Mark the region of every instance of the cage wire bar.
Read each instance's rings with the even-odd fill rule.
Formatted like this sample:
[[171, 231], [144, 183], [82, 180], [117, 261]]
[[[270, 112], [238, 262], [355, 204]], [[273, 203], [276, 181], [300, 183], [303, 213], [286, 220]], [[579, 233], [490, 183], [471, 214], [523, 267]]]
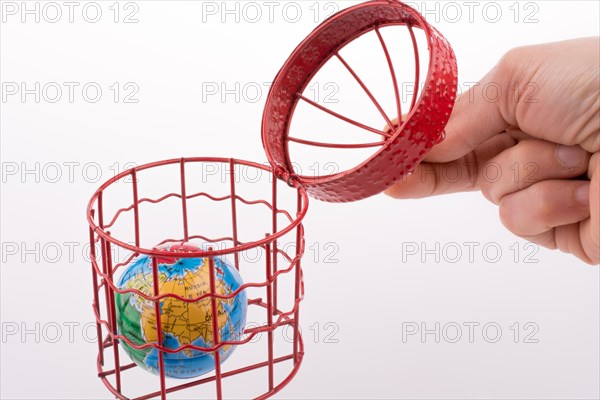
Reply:
[[[271, 168], [256, 163], [233, 159], [213, 158], [181, 158], [139, 166], [116, 176], [103, 185], [94, 195], [88, 206], [90, 253], [94, 294], [93, 304], [98, 342], [97, 368], [100, 379], [116, 398], [142, 400], [154, 398], [166, 399], [168, 394], [197, 386], [214, 382], [216, 399], [223, 399], [223, 382], [225, 378], [261, 368], [267, 368], [266, 390], [257, 399], [269, 398], [290, 382], [298, 370], [304, 354], [304, 347], [298, 321], [300, 304], [304, 292], [303, 288], [301, 262], [305, 246], [302, 221], [307, 212], [308, 200], [305, 190], [297, 184], [285, 189], [296, 191], [296, 209], [287, 211], [278, 207], [278, 180]], [[190, 344], [174, 349], [163, 346], [163, 327], [161, 322], [160, 301], [170, 297], [189, 303], [210, 299], [212, 313], [213, 347], [201, 347]], [[180, 198], [182, 239], [166, 239], [160, 244], [200, 239], [209, 243], [228, 242], [232, 245], [219, 250], [210, 246], [207, 250], [182, 253], [157, 248], [145, 249], [140, 247], [140, 203], [158, 204], [170, 198]], [[184, 258], [207, 257], [209, 269], [210, 291], [197, 298], [187, 299], [172, 293], [161, 293], [158, 271], [158, 257]], [[242, 290], [250, 288], [265, 288], [265, 298], [248, 299], [248, 305], [265, 308], [267, 325], [245, 329], [243, 337], [238, 340], [221, 341], [219, 337], [217, 301], [235, 298]], [[136, 345], [117, 331], [115, 294], [132, 293], [149, 302], [153, 302], [156, 320], [157, 342]], [[247, 282], [234, 292], [227, 295], [217, 295], [214, 257], [233, 254], [235, 269], [240, 269], [239, 254], [243, 251], [261, 247], [265, 253], [265, 280], [260, 282]], [[119, 351], [120, 342], [138, 350], [152, 348], [158, 351], [158, 390], [132, 398], [123, 391], [124, 372], [137, 367], [135, 363], [122, 364]], [[190, 235], [188, 220], [188, 200], [201, 196], [213, 202], [230, 201], [231, 225], [231, 237], [211, 238], [200, 235]], [[174, 354], [187, 348], [213, 354], [215, 367], [212, 375], [169, 387], [165, 375], [164, 353]], [[206, 192], [188, 194], [186, 182], [186, 166], [200, 163], [218, 163], [228, 166], [229, 194], [218, 198]], [[142, 171], [160, 168], [169, 165], [179, 165], [180, 193], [169, 193], [157, 199], [139, 198], [138, 177]], [[246, 243], [239, 242], [237, 209], [239, 202], [249, 206], [265, 206], [270, 209], [272, 230], [259, 240]], [[220, 360], [220, 349], [224, 346], [258, 345], [250, 343], [257, 334], [267, 332], [268, 342], [266, 360], [223, 372]], [[120, 290], [115, 283], [115, 273], [141, 254], [151, 257], [153, 296], [135, 289]], [[236, 193], [235, 166], [258, 169], [269, 174], [272, 181], [270, 203], [266, 200], [248, 200]], [[107, 225], [104, 204], [104, 195], [107, 189], [118, 182], [123, 182], [127, 178], [131, 183], [132, 205], [118, 209]], [[290, 325], [293, 330], [292, 349], [288, 355], [275, 358], [273, 344], [273, 331]], [[134, 246], [112, 236], [110, 231], [122, 215], [133, 211]], [[278, 308], [278, 297], [291, 294], [278, 292], [278, 279], [283, 273], [293, 276], [293, 305], [291, 310], [283, 311]], [[295, 252], [291, 255], [278, 247], [277, 239], [295, 231]], [[291, 369], [281, 381], [275, 381], [274, 365], [291, 360]], [[114, 264], [112, 258], [112, 246], [132, 252], [123, 263]], [[278, 218], [282, 214], [289, 223], [278, 230]], [[105, 369], [107, 357], [111, 352], [114, 368]], [[289, 264], [284, 268], [277, 262], [280, 257]], [[105, 311], [103, 316], [101, 305], [104, 296]], [[95, 250], [100, 243], [100, 256]]]

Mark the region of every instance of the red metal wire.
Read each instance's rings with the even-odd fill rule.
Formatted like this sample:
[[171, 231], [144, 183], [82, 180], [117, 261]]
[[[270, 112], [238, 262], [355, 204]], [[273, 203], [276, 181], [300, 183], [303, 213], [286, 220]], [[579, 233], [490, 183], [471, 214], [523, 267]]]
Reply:
[[359, 144], [348, 144], [328, 143], [311, 141], [303, 139], [292, 137], [288, 137], [288, 141], [303, 144], [319, 147], [333, 148], [342, 149], [354, 149], [365, 148], [378, 147], [384, 145], [385, 141], [371, 143]]
[[[93, 243], [90, 247], [90, 258], [92, 261], [92, 281], [94, 292], [94, 310], [98, 315], [100, 311], [99, 306], [98, 283], [98, 279], [97, 268], [94, 268], [94, 263], [96, 259], [96, 249], [94, 243], [95, 243], [93, 230], [90, 227], [89, 231], [90, 243]], [[102, 336], [101, 324], [96, 320], [96, 326], [98, 341], [97, 341], [99, 348], [99, 360], [101, 364], [104, 364], [104, 360], [103, 349], [102, 343], [100, 339]]]
[[316, 102], [309, 99], [300, 93], [297, 93], [297, 97], [302, 100], [315, 107], [335, 117], [353, 125], [373, 133], [386, 137], [392, 136], [388, 133], [378, 129], [370, 127], [338, 113]]
[[[155, 320], [157, 335], [157, 341], [160, 345], [158, 347], [159, 369], [160, 387], [161, 399], [165, 400], [166, 396], [165, 368], [164, 365], [164, 354], [161, 348], [163, 345], [162, 320], [160, 306], [160, 301], [154, 301]], [[152, 257], [152, 266], [153, 288], [154, 296], [157, 297], [160, 293], [158, 266], [158, 262], [156, 257]]]
[[[113, 353], [115, 366], [116, 388], [117, 391], [121, 392], [120, 356], [118, 349], [118, 340], [113, 339]], [[115, 298], [114, 290], [107, 286], [109, 295], [107, 304], [110, 321], [112, 326], [117, 326]], [[106, 258], [107, 275], [108, 275], [107, 279], [112, 282], [113, 278], [112, 257], [110, 242], [105, 242], [105, 253], [103, 258]]]
[[[139, 218], [139, 206], [138, 191], [138, 187], [137, 174], [135, 170], [131, 170], [131, 176], [133, 195], [134, 218], [135, 232], [135, 245], [139, 247], [140, 245], [140, 241]], [[120, 214], [120, 211], [115, 217]]]
[[[393, 63], [387, 47], [378, 27], [376, 27], [375, 30], [385, 55], [387, 63], [389, 67], [391, 75], [394, 91], [396, 103], [397, 113], [397, 117], [398, 125], [400, 125], [402, 121], [402, 114], [401, 101], [397, 79]], [[393, 128], [393, 124], [389, 123], [390, 130], [394, 129]]]
[[[277, 219], [278, 215], [275, 211], [277, 208], [277, 184], [278, 180], [274, 173], [272, 176], [272, 211], [271, 215], [272, 223], [272, 234], [277, 232], [277, 228], [278, 224]], [[273, 256], [273, 262], [272, 260], [273, 268], [271, 274], [278, 272], [278, 256], [279, 252], [278, 247], [277, 240], [272, 242]], [[277, 281], [275, 278], [273, 285], [273, 310], [277, 310], [277, 296], [278, 290]]]
[[[290, 310], [281, 310], [276, 307], [276, 297], [286, 294], [279, 293], [278, 279], [283, 275], [290, 274], [296, 279], [302, 279], [299, 263], [304, 251], [303, 230], [301, 222], [306, 213], [308, 203], [305, 191], [300, 187], [289, 188], [277, 185], [276, 179], [272, 182], [270, 201], [259, 199], [248, 200], [237, 193], [235, 182], [235, 167], [239, 165], [261, 169], [274, 178], [275, 174], [267, 167], [258, 164], [232, 159], [208, 158], [170, 160], [144, 165], [125, 172], [107, 182], [95, 193], [88, 208], [88, 220], [90, 224], [90, 252], [94, 293], [92, 308], [96, 321], [98, 340], [98, 374], [103, 383], [116, 398], [127, 399], [133, 398], [122, 391], [123, 373], [138, 367], [135, 363], [121, 365], [119, 358], [119, 342], [136, 350], [157, 349], [159, 362], [159, 390], [136, 397], [140, 400], [158, 397], [165, 400], [170, 393], [215, 381], [217, 400], [223, 397], [223, 379], [259, 368], [268, 368], [268, 377], [264, 391], [258, 398], [267, 398], [282, 389], [293, 377], [298, 369], [303, 353], [302, 339], [294, 319], [297, 315], [304, 294], [302, 282], [294, 282], [294, 299]], [[199, 238], [209, 243], [224, 242], [229, 245], [223, 249], [210, 248], [201, 252], [178, 253], [159, 249], [158, 245], [152, 249], [140, 248], [140, 222], [143, 216], [139, 211], [140, 203], [159, 204], [170, 198], [181, 198], [182, 238], [162, 240], [161, 245], [170, 242], [182, 242]], [[162, 300], [172, 298], [188, 303], [211, 299], [213, 342], [211, 346], [204, 347], [188, 344], [176, 349], [165, 347], [160, 308]], [[187, 258], [208, 257], [210, 292], [194, 298], [185, 298], [174, 293], [160, 291], [158, 260], [160, 256]], [[267, 325], [244, 330], [243, 336], [234, 340], [220, 340], [218, 321], [218, 301], [232, 299], [249, 288], [265, 288], [267, 294], [265, 302], [260, 298], [248, 300], [248, 305], [263, 307], [267, 313]], [[216, 289], [215, 265], [213, 257], [224, 254], [237, 254], [251, 248], [262, 249], [266, 256], [264, 281], [246, 282], [230, 294], [217, 294]], [[117, 331], [117, 320], [115, 294], [132, 293], [146, 301], [154, 303], [157, 341], [138, 345]], [[210, 238], [188, 231], [189, 199], [202, 196], [214, 202], [231, 200], [232, 237]], [[169, 386], [165, 378], [165, 354], [173, 354], [186, 350], [195, 350], [213, 354], [215, 366], [213, 375], [175, 386]], [[227, 187], [230, 191], [229, 195], [218, 197], [205, 192], [188, 194], [186, 184], [187, 169], [195, 165], [218, 162], [229, 168]], [[181, 188], [181, 193], [170, 193], [155, 199], [139, 198], [138, 181], [144, 171], [178, 163]], [[232, 371], [222, 371], [220, 350], [225, 346], [251, 345], [255, 335], [266, 333], [269, 338], [266, 361], [245, 366]], [[237, 226], [239, 222], [237, 218], [238, 202], [249, 207], [266, 207], [271, 213], [272, 231], [262, 239], [245, 243], [238, 240]], [[153, 286], [152, 293], [145, 293], [137, 289], [119, 289], [114, 278], [118, 272], [142, 254], [151, 256]], [[104, 200], [107, 188], [126, 177], [131, 177], [131, 189], [133, 204], [115, 210], [109, 225], [104, 224], [105, 213]], [[275, 358], [273, 345], [274, 331], [286, 326], [294, 326], [294, 340], [290, 355]], [[119, 225], [119, 215], [134, 210], [133, 235], [135, 239], [135, 247], [114, 237], [108, 230]], [[294, 190], [297, 195], [297, 207], [293, 211], [278, 208], [278, 193], [282, 190]], [[294, 229], [296, 233], [297, 247], [293, 256], [277, 246], [276, 240]], [[277, 381], [274, 372], [274, 364], [290, 361], [294, 361], [286, 377]], [[112, 247], [132, 251], [122, 262], [112, 264]], [[115, 368], [105, 369], [106, 349], [111, 348]], [[282, 214], [289, 223], [279, 229], [277, 218]], [[102, 296], [106, 304], [105, 316], [99, 306]], [[96, 255], [95, 245], [99, 241], [102, 252]], [[287, 266], [281, 266], [276, 261], [279, 255]], [[144, 214], [152, 215], [150, 207]], [[235, 262], [239, 269], [239, 259]]]
[[[288, 384], [294, 376], [299, 368], [304, 355], [304, 347], [301, 332], [298, 330], [294, 330], [294, 350], [293, 354], [275, 359], [273, 359], [273, 364], [288, 360], [294, 360], [294, 365], [289, 375], [270, 391], [256, 398], [265, 399], [276, 393]], [[97, 360], [98, 375], [105, 385], [118, 399], [129, 399], [115, 389], [111, 383], [107, 378], [116, 373], [115, 369], [104, 371], [102, 362], [100, 364], [100, 353]], [[249, 343], [256, 334], [263, 333], [286, 325], [295, 324], [293, 320], [288, 319], [284, 321], [274, 323], [272, 327], [266, 327], [254, 328], [246, 341], [239, 343], [242, 344]], [[224, 378], [255, 369], [264, 367], [269, 365], [269, 361], [267, 361], [240, 368], [235, 370], [222, 373], [222, 378]], [[166, 388], [166, 393], [170, 393], [206, 383], [214, 381], [214, 377], [204, 378], [197, 381], [168, 388]], [[134, 398], [137, 399], [147, 399], [155, 397], [161, 394], [161, 391]], [[121, 367], [119, 371], [125, 371], [138, 367], [133, 363]], [[249, 305], [257, 305], [261, 307], [267, 308], [266, 304], [262, 302], [255, 302], [249, 301]], [[107, 341], [102, 342], [104, 348], [108, 348], [112, 346], [112, 342]], [[211, 349], [198, 349], [201, 351], [216, 351]], [[222, 342], [231, 345], [238, 343], [236, 342]]]
[[[267, 334], [268, 336], [268, 381], [269, 391], [273, 390], [274, 384], [273, 359], [274, 359], [273, 340], [273, 331], [269, 330]], [[267, 326], [273, 326], [273, 292], [272, 283], [268, 283], [266, 287], [267, 315]], [[271, 246], [268, 242], [266, 245], [266, 271], [267, 281], [271, 281], [272, 272], [271, 257]], [[269, 237], [268, 233], [265, 237]]]
[[[297, 305], [303, 296], [302, 276], [301, 261], [302, 253], [304, 249], [304, 236], [302, 230], [298, 229], [296, 237], [296, 247], [297, 253], [296, 257], [297, 261], [295, 265], [295, 292], [294, 297]], [[301, 338], [299, 322], [299, 307], [295, 307], [293, 320], [294, 322], [294, 332], [293, 347], [294, 365], [299, 364], [302, 350], [298, 347], [301, 342]], [[297, 201], [297, 215], [301, 214], [302, 205], [303, 199], [298, 194]]]
[[388, 126], [392, 126], [392, 122], [383, 109], [380, 104], [368, 88], [364, 82], [339, 53], [340, 52], [336, 52], [335, 55], [338, 59], [350, 73], [367, 95], [376, 107], [383, 117]]
[[182, 212], [183, 222], [184, 240], [186, 243], [189, 239], [188, 227], [187, 206], [186, 183], [185, 163], [185, 159], [183, 157], [180, 162], [180, 172], [181, 190]]
[[412, 111], [414, 108], [419, 95], [420, 83], [420, 66], [419, 51], [415, 35], [413, 29], [412, 25], [407, 25], [411, 38], [413, 46], [414, 51], [415, 67], [415, 77], [414, 81], [415, 83], [414, 94], [411, 103], [410, 110]]
[[[100, 211], [100, 205], [102, 194], [109, 186], [131, 175], [134, 169], [138, 174], [142, 171], [163, 166], [180, 163], [181, 159], [171, 159], [142, 165], [117, 175], [109, 180], [97, 190], [88, 204], [87, 215], [88, 222], [97, 235], [123, 249], [150, 256], [162, 256], [165, 252], [154, 249], [147, 249], [132, 245], [114, 238], [107, 234], [103, 228], [92, 217], [92, 212], [97, 206]], [[248, 242], [231, 248], [185, 253], [189, 257], [196, 257], [201, 258], [209, 256], [221, 256], [245, 251], [265, 244], [268, 240], [264, 238], [253, 242]], [[296, 228], [304, 217], [308, 209], [308, 197], [304, 188], [298, 185], [296, 187], [303, 199], [303, 208], [300, 218], [291, 219], [290, 224], [272, 235], [270, 239], [274, 240], [283, 236]], [[197, 157], [193, 158], [186, 158], [186, 163], [228, 163], [230, 159], [215, 157]], [[258, 163], [235, 159], [235, 164], [259, 169], [273, 174], [272, 168]], [[139, 203], [145, 202], [158, 203], [170, 197], [179, 197], [179, 194], [171, 193], [156, 200], [144, 199], [139, 200]], [[271, 206], [266, 200], [248, 201], [238, 196], [237, 200], [250, 204], [262, 204], [270, 208]], [[213, 200], [217, 199], [205, 193], [200, 193], [187, 198], [203, 195]], [[131, 206], [121, 209], [118, 213], [132, 210], [135, 207]], [[115, 223], [116, 215], [108, 226], [109, 228]], [[229, 199], [231, 195], [218, 199], [224, 200]], [[277, 210], [285, 215], [286, 210]]]
[[[235, 160], [230, 158], [229, 164], [230, 172], [229, 181], [230, 179], [231, 203], [232, 223], [233, 241], [233, 245], [236, 246], [239, 244], [238, 238], [237, 217], [237, 200], [235, 180]], [[235, 252], [234, 255], [234, 263], [235, 269], [239, 271], [239, 253]], [[275, 203], [273, 206], [273, 210], [277, 209]]]
[[[207, 293], [195, 298], [185, 298], [172, 293], [164, 293], [157, 296], [151, 296], [133, 288], [127, 289], [119, 289], [108, 275], [99, 270], [96, 260], [92, 259], [92, 265], [96, 273], [102, 277], [105, 283], [114, 293], [123, 294], [132, 293], [144, 299], [144, 300], [153, 302], [159, 300], [163, 300], [167, 298], [171, 298], [188, 302], [198, 302], [210, 297], [214, 297], [218, 299], [227, 300], [231, 299], [238, 295], [241, 291], [251, 287], [259, 288], [264, 287], [276, 280], [281, 274], [285, 274], [291, 271], [299, 261], [303, 255], [304, 251], [304, 242], [299, 252], [290, 262], [290, 267], [285, 269], [278, 270], [272, 277], [261, 283], [246, 283], [228, 295], [211, 294]], [[132, 254], [128, 259], [132, 259], [138, 255]], [[172, 255], [172, 253], [164, 252], [161, 255]], [[181, 242], [176, 240], [170, 240], [167, 242]], [[122, 266], [126, 263], [121, 263], [120, 266]], [[112, 270], [116, 270], [117, 266]], [[301, 229], [302, 235], [303, 230]]]
[[[276, 364], [290, 360], [294, 360], [294, 364], [291, 371], [288, 376], [283, 379], [280, 384], [274, 387], [273, 390], [258, 397], [255, 399], [266, 399], [277, 393], [289, 383], [294, 377], [298, 371], [304, 355], [304, 345], [302, 335], [298, 331], [298, 344], [296, 353], [274, 359], [272, 363]], [[159, 396], [161, 392], [154, 392], [130, 399], [117, 392], [111, 383], [108, 379], [109, 376], [115, 374], [114, 370], [104, 371], [99, 357], [97, 360], [97, 366], [99, 373], [99, 377], [108, 390], [117, 398], [123, 400], [147, 400]], [[212, 376], [206, 378], [202, 378], [195, 381], [167, 388], [166, 391], [167, 394], [187, 389], [214, 381], [216, 377]], [[222, 373], [222, 378], [226, 378], [257, 369], [266, 367], [269, 361], [265, 361]], [[138, 366], [132, 363], [122, 367], [120, 371], [127, 371]], [[263, 303], [250, 303], [263, 307], [267, 306]], [[293, 322], [287, 321], [288, 324]], [[110, 348], [110, 345], [105, 346]]]
[[[202, 347], [194, 345], [187, 345], [179, 347], [175, 349], [165, 347], [155, 343], [149, 343], [141, 345], [137, 345], [125, 336], [119, 335], [111, 331], [111, 324], [106, 320], [102, 320], [99, 314], [95, 313], [96, 319], [103, 326], [109, 330], [108, 334], [104, 342], [106, 348], [113, 346], [115, 341], [119, 340], [131, 347], [138, 350], [142, 350], [150, 348], [159, 350], [165, 353], [174, 354], [186, 350], [195, 350], [207, 353], [211, 353], [225, 346], [234, 346], [247, 344], [252, 341], [257, 334], [268, 332], [285, 325], [294, 324], [294, 320], [289, 319], [299, 311], [299, 304], [303, 299], [304, 289], [302, 283], [300, 286], [300, 296], [295, 302], [293, 308], [289, 311], [285, 312], [277, 310], [273, 311], [278, 318], [270, 327], [269, 325], [244, 330], [245, 339], [222, 341], [217, 345], [208, 347]], [[248, 305], [255, 304], [260, 305], [267, 308], [267, 304], [260, 299], [248, 300]], [[299, 277], [302, 278], [302, 273]]]
[[[209, 265], [209, 276], [211, 300], [212, 324], [213, 342], [216, 349], [213, 354], [215, 369], [214, 367], [215, 375], [216, 392], [218, 400], [222, 398], [221, 366], [220, 357], [220, 349], [219, 345], [220, 341], [219, 335], [218, 316], [218, 312], [216, 300], [214, 296], [216, 293], [216, 278], [214, 261], [213, 257], [208, 257]], [[208, 249], [212, 251], [212, 248]]]

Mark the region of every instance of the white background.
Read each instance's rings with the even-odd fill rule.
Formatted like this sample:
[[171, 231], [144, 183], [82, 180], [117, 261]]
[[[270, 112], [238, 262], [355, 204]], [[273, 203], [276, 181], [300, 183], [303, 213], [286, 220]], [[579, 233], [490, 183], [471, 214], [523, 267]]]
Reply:
[[[2, 399], [105, 399], [109, 394], [95, 375], [96, 344], [89, 341], [83, 327], [93, 320], [90, 268], [82, 251], [88, 234], [84, 210], [95, 188], [128, 163], [142, 163], [182, 156], [225, 156], [265, 162], [260, 136], [260, 122], [267, 89], [260, 94], [202, 97], [206, 83], [259, 86], [271, 81], [293, 48], [332, 10], [348, 7], [356, 2], [295, 2], [302, 15], [296, 23], [293, 10], [283, 13], [286, 2], [277, 3], [271, 22], [265, 3], [257, 3], [264, 16], [254, 23], [255, 14], [244, 14], [244, 3], [226, 2], [240, 13], [222, 16], [222, 2], [180, 1], [140, 1], [118, 4], [119, 15], [116, 23], [113, 2], [98, 2], [103, 14], [98, 23], [87, 22], [81, 13], [87, 2], [78, 3], [72, 24], [68, 19], [68, 9], [61, 1], [62, 19], [52, 24], [53, 10], [36, 22], [34, 15], [21, 16], [22, 3], [2, 2], [0, 79], [3, 85], [0, 121], [2, 150], [1, 395]], [[306, 222], [307, 253], [304, 261], [306, 297], [302, 305], [302, 323], [307, 355], [298, 376], [277, 398], [590, 398], [599, 397], [599, 271], [567, 255], [531, 246], [506, 232], [497, 218], [497, 209], [476, 192], [415, 201], [394, 201], [382, 196], [351, 204], [325, 204], [312, 200]], [[428, 18], [452, 43], [459, 63], [460, 85], [480, 79], [510, 47], [599, 34], [598, 1], [500, 1], [491, 6], [478, 2], [471, 17], [466, 3], [427, 2]], [[72, 103], [65, 85], [62, 99], [52, 104], [43, 93], [38, 104], [32, 96], [6, 95], [6, 84], [25, 82], [28, 88], [53, 82], [78, 82]], [[94, 104], [81, 96], [82, 85], [95, 81], [104, 92]], [[439, 322], [439, 344], [433, 334], [402, 337], [408, 327], [433, 329]], [[131, 92], [126, 83], [135, 83], [137, 103], [125, 103], [122, 96]], [[229, 397], [244, 398], [244, 380], [229, 393]], [[454, 323], [462, 327], [462, 338], [452, 344], [453, 332]], [[116, 104], [110, 87], [117, 81], [122, 92]], [[494, 328], [483, 334], [486, 323], [503, 330], [494, 344]], [[472, 344], [466, 323], [476, 323]], [[137, 23], [124, 23], [124, 17], [133, 12]], [[62, 175], [55, 184], [56, 163]], [[74, 163], [72, 178], [65, 163]], [[466, 243], [476, 243], [472, 256]], [[338, 97], [343, 97], [345, 87], [340, 83]], [[93, 179], [100, 165], [101, 181]], [[195, 398], [192, 391], [179, 398]], [[372, 294], [356, 295], [367, 288]], [[424, 2], [415, 3], [423, 12]]]

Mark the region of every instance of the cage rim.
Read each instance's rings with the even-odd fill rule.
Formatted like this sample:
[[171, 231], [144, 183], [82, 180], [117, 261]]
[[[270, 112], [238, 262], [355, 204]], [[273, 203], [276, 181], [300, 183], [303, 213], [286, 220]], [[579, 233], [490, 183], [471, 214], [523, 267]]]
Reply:
[[[296, 56], [301, 53], [314, 37], [318, 35], [332, 22], [363, 9], [380, 6], [388, 6], [401, 9], [408, 12], [420, 24], [411, 26], [421, 29], [425, 33], [427, 42], [427, 50], [430, 56], [424, 87], [431, 85], [431, 76], [433, 68], [434, 59], [431, 55], [433, 50], [432, 39], [435, 30], [418, 11], [409, 5], [398, 0], [370, 0], [350, 7], [331, 16], [306, 36], [303, 40], [293, 51], [281, 67], [274, 80], [268, 95], [263, 115], [261, 132], [263, 147], [270, 163], [275, 169], [284, 170], [286, 175], [292, 176], [300, 186], [317, 186], [333, 182], [350, 174], [355, 173], [385, 152], [392, 142], [401, 135], [422, 102], [426, 89], [420, 92], [414, 108], [407, 113], [405, 121], [394, 129], [391, 137], [375, 152], [364, 160], [346, 170], [334, 174], [312, 177], [295, 174], [290, 154], [288, 141], [284, 140], [284, 148], [285, 164], [281, 164], [275, 161], [271, 147], [267, 138], [266, 127], [268, 123], [267, 108], [272, 101], [273, 93], [279, 82], [284, 79]], [[406, 22], [395, 22], [381, 23], [375, 18], [371, 24], [363, 29], [354, 33], [336, 47], [338, 51], [360, 37], [380, 27], [397, 26], [407, 26]], [[334, 55], [335, 51], [331, 51], [309, 75], [301, 88], [300, 93], [304, 90], [321, 69]], [[293, 103], [281, 134], [287, 139], [295, 110], [300, 101], [296, 98]], [[443, 135], [443, 131], [438, 134]]]
[[[98, 207], [98, 200], [104, 191], [113, 184], [135, 173], [163, 166], [181, 163], [203, 163], [210, 162], [223, 164], [232, 162], [236, 165], [242, 165], [262, 170], [272, 174], [273, 179], [278, 179], [272, 167], [255, 162], [233, 158], [215, 157], [182, 157], [149, 163], [137, 166], [122, 172], [109, 179], [95, 191], [88, 204], [86, 213], [89, 226], [101, 238], [115, 245], [139, 254], [155, 257], [168, 255], [181, 257], [181, 253], [155, 249], [149, 249], [126, 243], [114, 237], [107, 231], [95, 222], [95, 211]], [[276, 240], [300, 226], [307, 213], [309, 202], [306, 189], [296, 181], [288, 181], [289, 186], [297, 191], [301, 199], [301, 206], [297, 212], [293, 221], [284, 228], [259, 240], [236, 245], [230, 248], [206, 250], [195, 252], [186, 252], [184, 257], [198, 258], [222, 256], [236, 253], [263, 246]], [[267, 201], [270, 207], [274, 206]]]

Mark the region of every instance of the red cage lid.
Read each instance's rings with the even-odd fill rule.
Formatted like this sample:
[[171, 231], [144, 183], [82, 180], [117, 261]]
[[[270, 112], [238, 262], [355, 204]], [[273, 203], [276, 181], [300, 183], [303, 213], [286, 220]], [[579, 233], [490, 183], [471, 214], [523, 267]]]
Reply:
[[[446, 39], [414, 9], [395, 0], [374, 0], [348, 8], [331, 17], [315, 29], [294, 51], [283, 66], [274, 81], [268, 96], [262, 120], [262, 141], [269, 161], [279, 177], [291, 184], [303, 186], [312, 197], [329, 202], [348, 202], [363, 199], [380, 193], [414, 169], [424, 158], [434, 145], [443, 140], [445, 126], [450, 116], [456, 98], [457, 78], [457, 66], [453, 51]], [[427, 39], [429, 54], [429, 65], [424, 87], [418, 99], [399, 126], [394, 126], [384, 138], [375, 154], [355, 167], [334, 175], [310, 177], [295, 175], [289, 153], [289, 142], [294, 140], [289, 134], [292, 119], [298, 102], [305, 99], [302, 94], [317, 72], [346, 45], [366, 33], [376, 30], [388, 58], [398, 101], [398, 89], [389, 55], [378, 28], [401, 24], [409, 29], [415, 49], [417, 45], [412, 29], [414, 27], [422, 29]], [[344, 147], [333, 145], [328, 147]]]

